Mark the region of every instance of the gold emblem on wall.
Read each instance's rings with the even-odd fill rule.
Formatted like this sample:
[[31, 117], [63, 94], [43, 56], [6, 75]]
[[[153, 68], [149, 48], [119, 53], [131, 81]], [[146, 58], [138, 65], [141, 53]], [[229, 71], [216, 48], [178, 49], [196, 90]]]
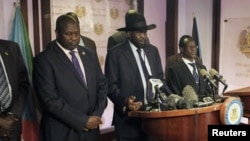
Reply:
[[76, 6], [75, 12], [79, 18], [81, 18], [85, 16], [86, 14], [86, 8], [83, 6]]
[[132, 1], [134, 0], [125, 0], [126, 4], [131, 5], [132, 5]]
[[94, 24], [94, 32], [98, 35], [102, 34], [103, 32], [103, 25], [98, 23], [96, 24]]
[[112, 19], [117, 19], [119, 16], [119, 10], [116, 8], [111, 8], [110, 11], [110, 15]]
[[249, 58], [250, 58], [250, 26], [248, 26], [244, 31], [243, 29], [241, 33], [240, 34], [239, 41], [239, 45], [240, 51], [244, 54]]
[[94, 0], [98, 3], [102, 1], [103, 0]]

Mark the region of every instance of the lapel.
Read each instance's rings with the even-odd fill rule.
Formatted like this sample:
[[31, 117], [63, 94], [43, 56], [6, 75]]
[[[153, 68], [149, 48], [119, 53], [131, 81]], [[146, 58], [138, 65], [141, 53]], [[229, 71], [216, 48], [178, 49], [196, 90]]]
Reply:
[[153, 69], [152, 68], [155, 61], [156, 60], [152, 58], [156, 57], [154, 56], [154, 52], [153, 54], [152, 51], [147, 43], [145, 47], [144, 46], [144, 51], [148, 61], [149, 65], [152, 75], [154, 74], [153, 71]]
[[73, 73], [76, 78], [82, 85], [83, 86], [86, 88], [85, 84], [83, 82], [78, 73], [74, 67], [73, 63], [72, 63], [63, 51], [59, 48], [57, 44], [56, 44], [52, 47], [54, 47], [54, 50], [60, 60], [64, 63], [66, 68], [67, 68]]
[[137, 75], [135, 75], [140, 81], [141, 79], [139, 69], [134, 55], [128, 41], [123, 45], [125, 60], [127, 60], [131, 66], [131, 68], [135, 73]]
[[87, 39], [86, 41], [86, 38], [82, 36], [81, 37], [81, 38], [86, 48], [87, 47], [91, 47], [90, 43], [89, 43]]
[[14, 69], [11, 67], [11, 63], [13, 63], [11, 59], [13, 57], [11, 57], [12, 55], [10, 51], [4, 46], [1, 46], [0, 44], [0, 52], [4, 65], [5, 68], [8, 76], [8, 78], [11, 84], [12, 84], [12, 75], [10, 75], [12, 70]]
[[186, 70], [183, 70], [183, 72], [187, 72], [186, 75], [188, 76], [185, 76], [189, 78], [187, 79], [191, 81], [189, 82], [191, 82], [193, 87], [197, 90], [198, 90], [198, 87], [195, 82], [192, 74], [185, 63], [182, 61], [181, 62], [181, 68]]

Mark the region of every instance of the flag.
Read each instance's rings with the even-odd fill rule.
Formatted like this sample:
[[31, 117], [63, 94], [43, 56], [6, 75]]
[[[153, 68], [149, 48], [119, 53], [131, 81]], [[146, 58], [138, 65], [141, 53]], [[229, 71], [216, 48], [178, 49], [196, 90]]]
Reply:
[[199, 59], [202, 59], [201, 48], [199, 38], [198, 29], [196, 19], [196, 18], [193, 14], [193, 23], [192, 32], [192, 36], [196, 43], [197, 47], [197, 56], [201, 58]]
[[32, 76], [33, 66], [32, 59], [33, 61], [33, 56], [29, 39], [27, 28], [22, 15], [21, 11], [20, 6], [16, 6], [15, 12], [15, 16], [13, 22], [12, 28], [10, 36], [10, 40], [15, 42], [19, 44], [20, 48], [28, 73], [31, 86], [30, 89], [28, 97], [27, 102], [24, 108], [24, 112], [22, 116], [22, 140], [25, 141], [38, 141], [38, 122], [36, 113], [36, 109], [34, 101], [34, 95], [32, 83]]

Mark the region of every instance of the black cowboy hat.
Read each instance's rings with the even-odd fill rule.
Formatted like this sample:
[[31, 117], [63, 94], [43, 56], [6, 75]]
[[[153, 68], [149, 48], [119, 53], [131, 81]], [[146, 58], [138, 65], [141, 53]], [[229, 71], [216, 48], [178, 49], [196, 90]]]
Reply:
[[137, 12], [133, 12], [135, 13], [131, 13], [127, 15], [126, 14], [125, 21], [126, 27], [120, 28], [116, 30], [121, 31], [126, 31], [141, 30], [150, 30], [156, 28], [156, 25], [155, 24], [147, 25], [146, 22], [145, 17], [141, 14]]

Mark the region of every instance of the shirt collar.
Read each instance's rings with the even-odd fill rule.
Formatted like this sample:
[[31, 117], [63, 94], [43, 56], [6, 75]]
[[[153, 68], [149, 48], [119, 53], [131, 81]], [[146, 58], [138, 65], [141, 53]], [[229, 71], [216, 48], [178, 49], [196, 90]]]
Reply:
[[[63, 47], [57, 40], [56, 42], [60, 49], [61, 48], [65, 54], [68, 54], [71, 50], [68, 50]], [[74, 51], [74, 52], [78, 53], [78, 49], [76, 48], [72, 50]]]
[[185, 64], [196, 63], [195, 60], [191, 61], [183, 57], [182, 56], [182, 60], [183, 60]]
[[[133, 51], [137, 51], [138, 48], [130, 41], [129, 42], [130, 46]], [[141, 49], [142, 52], [143, 50], [143, 48], [139, 48]]]

